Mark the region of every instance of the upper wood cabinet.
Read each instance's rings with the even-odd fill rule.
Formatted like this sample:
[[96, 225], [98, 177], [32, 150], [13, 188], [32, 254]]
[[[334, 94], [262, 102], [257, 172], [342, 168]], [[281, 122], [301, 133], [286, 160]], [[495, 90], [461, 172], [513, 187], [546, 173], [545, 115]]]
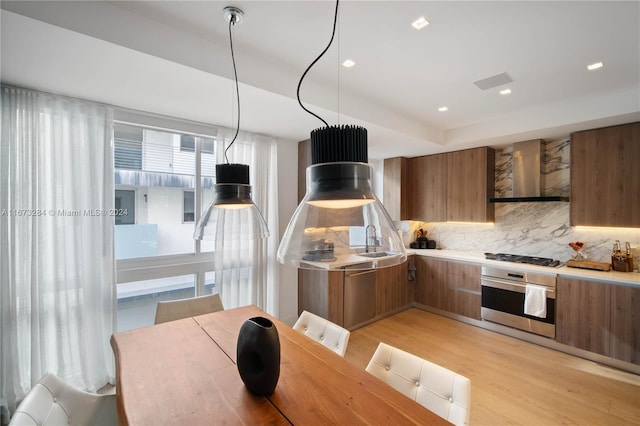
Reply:
[[443, 222], [447, 220], [447, 154], [438, 154], [413, 158], [411, 182], [413, 206], [412, 207], [411, 218], [415, 220], [435, 222]]
[[396, 221], [401, 220], [411, 220], [411, 198], [410, 194], [411, 162], [410, 158], [400, 157], [384, 159], [383, 197], [383, 204], [392, 219]]
[[571, 189], [570, 224], [574, 225], [623, 227], [640, 227], [640, 210], [637, 205], [640, 197], [640, 123], [624, 125], [578, 132], [571, 134]]
[[465, 150], [447, 153], [447, 221], [481, 222], [494, 222], [494, 204], [488, 202], [488, 198], [494, 196], [495, 180], [495, 154], [494, 149], [486, 147]]
[[394, 220], [408, 219], [432, 222], [456, 221], [475, 222], [494, 222], [494, 204], [488, 203], [488, 198], [493, 197], [495, 184], [495, 152], [489, 146], [461, 151], [417, 157], [408, 160], [399, 157], [385, 160], [384, 200], [385, 206]]

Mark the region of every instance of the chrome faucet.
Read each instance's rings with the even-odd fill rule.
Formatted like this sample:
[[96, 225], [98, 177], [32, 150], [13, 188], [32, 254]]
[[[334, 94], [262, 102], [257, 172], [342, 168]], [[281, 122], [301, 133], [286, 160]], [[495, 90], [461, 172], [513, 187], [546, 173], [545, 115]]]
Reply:
[[369, 254], [369, 248], [372, 247], [374, 252], [376, 251], [377, 242], [376, 233], [376, 229], [374, 225], [369, 225], [366, 227], [365, 234], [366, 234], [365, 239], [365, 252]]

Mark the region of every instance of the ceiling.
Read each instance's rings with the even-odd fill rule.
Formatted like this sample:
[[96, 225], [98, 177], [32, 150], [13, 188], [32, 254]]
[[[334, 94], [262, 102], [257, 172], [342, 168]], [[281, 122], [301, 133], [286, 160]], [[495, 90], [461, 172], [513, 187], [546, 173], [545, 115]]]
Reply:
[[[361, 124], [369, 130], [369, 154], [373, 158], [422, 155], [484, 145], [498, 146], [533, 138], [564, 139], [572, 131], [640, 120], [640, 1], [584, 1], [341, 1], [335, 43], [304, 79], [301, 91], [303, 104], [332, 124]], [[333, 1], [2, 1], [1, 54], [1, 77], [3, 82], [195, 121], [233, 127], [235, 122], [233, 77], [227, 25], [221, 9], [230, 4], [246, 12], [242, 23], [234, 28], [234, 44], [241, 94], [241, 128], [293, 141], [308, 139], [310, 130], [323, 124], [302, 110], [296, 101], [296, 88], [303, 71], [327, 44], [330, 39], [335, 5]], [[485, 90], [478, 88], [473, 82], [505, 72], [514, 82]], [[423, 15], [431, 24], [418, 32], [410, 24]], [[601, 61], [605, 67], [589, 72], [586, 66]], [[348, 57], [357, 63], [348, 69], [340, 65]], [[498, 94], [505, 87], [513, 90], [509, 96]], [[450, 108], [445, 112], [437, 111], [442, 105]]]

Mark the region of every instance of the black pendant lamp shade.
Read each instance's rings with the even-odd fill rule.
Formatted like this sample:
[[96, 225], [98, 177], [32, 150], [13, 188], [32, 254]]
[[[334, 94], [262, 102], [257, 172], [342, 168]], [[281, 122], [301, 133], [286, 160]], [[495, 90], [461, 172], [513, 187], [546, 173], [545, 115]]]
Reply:
[[216, 164], [216, 182], [215, 191], [216, 197], [214, 203], [221, 208], [241, 208], [244, 206], [253, 204], [251, 197], [251, 187], [249, 184], [249, 166], [242, 164]]
[[249, 183], [249, 166], [242, 164], [216, 164], [216, 175], [215, 198], [203, 213], [194, 233], [194, 238], [200, 240], [221, 240], [227, 237], [238, 236], [243, 239], [265, 238], [269, 236], [268, 228], [264, 219], [260, 212], [253, 202], [251, 196], [251, 187]]
[[371, 186], [372, 167], [367, 162], [367, 131], [364, 127], [343, 125], [339, 126], [329, 126], [312, 131], [311, 136], [312, 165], [306, 169], [307, 190], [304, 198], [296, 210], [285, 232], [278, 251], [278, 262], [299, 268], [316, 269], [366, 269], [396, 265], [406, 260], [406, 252], [391, 218], [376, 197]]

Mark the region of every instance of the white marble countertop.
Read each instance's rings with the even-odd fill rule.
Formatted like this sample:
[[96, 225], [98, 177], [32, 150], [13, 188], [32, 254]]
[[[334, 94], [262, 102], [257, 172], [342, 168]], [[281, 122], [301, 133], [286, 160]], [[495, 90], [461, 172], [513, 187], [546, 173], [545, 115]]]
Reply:
[[640, 287], [640, 274], [636, 271], [627, 273], [623, 272], [611, 271], [606, 272], [602, 271], [574, 268], [566, 266], [554, 267], [547, 267], [492, 260], [486, 260], [483, 252], [427, 249], [407, 249], [407, 254], [414, 254], [420, 256], [424, 256], [464, 262], [476, 263], [482, 265], [498, 266], [504, 269], [509, 269], [548, 275], [555, 275], [561, 277], [579, 279], [583, 279], [605, 283]]

